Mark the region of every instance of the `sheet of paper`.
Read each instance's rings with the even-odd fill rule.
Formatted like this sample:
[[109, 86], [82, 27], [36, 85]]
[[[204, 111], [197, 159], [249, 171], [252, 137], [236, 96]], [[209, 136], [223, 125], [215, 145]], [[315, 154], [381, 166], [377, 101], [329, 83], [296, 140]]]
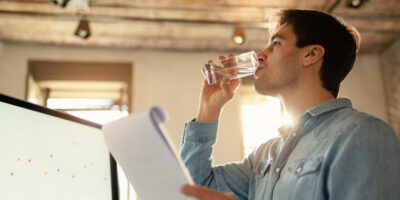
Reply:
[[132, 114], [132, 115], [104, 125], [103, 130], [105, 141], [111, 153], [124, 171], [129, 181], [133, 186], [138, 196], [141, 200], [178, 200], [192, 199], [181, 194], [180, 189], [183, 184], [193, 184], [190, 174], [171, 142], [167, 133], [163, 128], [162, 124], [166, 122], [167, 118], [166, 112], [161, 107], [154, 107], [149, 110]]

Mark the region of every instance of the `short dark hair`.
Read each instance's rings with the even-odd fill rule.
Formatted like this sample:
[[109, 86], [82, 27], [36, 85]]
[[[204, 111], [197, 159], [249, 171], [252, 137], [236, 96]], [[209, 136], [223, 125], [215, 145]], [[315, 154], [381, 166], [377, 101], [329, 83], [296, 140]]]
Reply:
[[335, 17], [327, 13], [311, 10], [287, 9], [289, 10], [282, 10], [279, 16], [279, 25], [290, 24], [292, 26], [297, 39], [296, 46], [300, 48], [309, 45], [320, 45], [324, 47], [325, 51], [323, 59], [323, 63], [319, 72], [323, 87], [332, 93], [336, 97], [338, 95], [340, 84], [352, 69], [355, 62], [360, 43], [360, 36], [357, 30], [352, 26], [344, 22], [341, 18]]

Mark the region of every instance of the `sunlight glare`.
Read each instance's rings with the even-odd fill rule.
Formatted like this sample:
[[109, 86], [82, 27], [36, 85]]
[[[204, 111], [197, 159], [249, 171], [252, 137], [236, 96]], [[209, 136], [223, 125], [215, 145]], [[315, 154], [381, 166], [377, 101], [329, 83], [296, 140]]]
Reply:
[[242, 113], [243, 133], [244, 153], [246, 157], [254, 150], [262, 144], [266, 142], [271, 139], [279, 136], [278, 128], [283, 125], [290, 125], [293, 121], [289, 114], [287, 113], [282, 114], [281, 107], [279, 99], [275, 98], [269, 98], [264, 101], [260, 103], [254, 104], [246, 104], [242, 105]]

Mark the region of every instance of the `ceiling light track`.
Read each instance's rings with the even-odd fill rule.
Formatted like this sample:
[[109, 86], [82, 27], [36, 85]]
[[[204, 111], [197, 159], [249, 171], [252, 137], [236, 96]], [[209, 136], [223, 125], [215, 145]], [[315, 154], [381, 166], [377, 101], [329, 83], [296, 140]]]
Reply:
[[[93, 15], [85, 15], [86, 19], [92, 21], [112, 22], [121, 21], [141, 21], [145, 22], [164, 23], [176, 23], [199, 24], [222, 25], [230, 26], [234, 26], [238, 24], [246, 28], [269, 29], [271, 25], [269, 22], [255, 22], [251, 23], [247, 22], [240, 23], [234, 22], [220, 21], [198, 20], [171, 19], [155, 19], [136, 17], [109, 16]], [[0, 14], [8, 14], [28, 16], [33, 16], [46, 17], [63, 20], [80, 20], [82, 16], [74, 14], [61, 14], [45, 13], [20, 11], [16, 12], [10, 11], [1, 11], [0, 9]]]

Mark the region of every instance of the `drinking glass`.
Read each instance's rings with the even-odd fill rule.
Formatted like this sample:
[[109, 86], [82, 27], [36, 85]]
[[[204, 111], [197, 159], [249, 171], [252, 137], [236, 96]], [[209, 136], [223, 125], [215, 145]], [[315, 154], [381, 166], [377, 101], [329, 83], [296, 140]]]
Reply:
[[211, 62], [203, 66], [202, 72], [209, 85], [212, 85], [220, 81], [223, 76], [231, 80], [253, 75], [259, 65], [257, 55], [254, 50], [249, 52], [243, 53], [238, 55], [221, 60], [215, 63]]

